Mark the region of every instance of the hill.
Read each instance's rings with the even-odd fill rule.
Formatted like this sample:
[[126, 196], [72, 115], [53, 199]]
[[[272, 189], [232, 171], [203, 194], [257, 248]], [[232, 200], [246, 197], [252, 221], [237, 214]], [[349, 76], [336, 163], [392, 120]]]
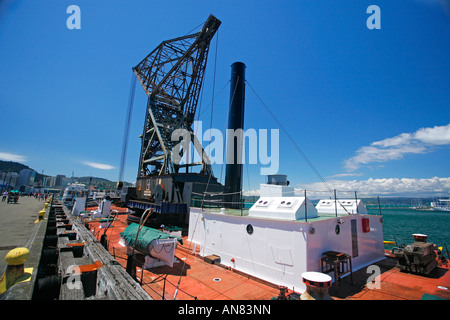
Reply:
[[[111, 181], [103, 178], [97, 177], [76, 177], [72, 178], [73, 182], [77, 182], [92, 186], [98, 189], [102, 188], [103, 189], [116, 189], [117, 182]], [[0, 172], [14, 172], [19, 173], [23, 169], [29, 169], [37, 171], [25, 165], [17, 162], [0, 160]], [[44, 177], [48, 177], [48, 175], [44, 175], [37, 172], [36, 174], [35, 181], [38, 182], [42, 181]], [[132, 186], [132, 184], [124, 181], [124, 186]]]
[[7, 161], [0, 160], [0, 171], [7, 172], [15, 172], [19, 173], [21, 169], [29, 169], [34, 170], [25, 165], [17, 162]]
[[[103, 178], [95, 177], [81, 177], [77, 178], [71, 178], [74, 180], [78, 181], [78, 182], [83, 184], [90, 185], [95, 188], [97, 189], [101, 189], [114, 190], [117, 188], [117, 182], [111, 181]], [[127, 182], [124, 182], [124, 186], [132, 186], [132, 184]]]
[[[26, 165], [16, 162], [10, 161], [6, 161], [0, 160], [0, 172], [14, 172], [18, 173], [23, 169], [29, 169], [35, 171], [37, 171], [31, 168]], [[41, 174], [37, 172], [36, 173], [35, 181], [38, 182], [42, 181], [44, 177], [49, 177], [46, 175]]]

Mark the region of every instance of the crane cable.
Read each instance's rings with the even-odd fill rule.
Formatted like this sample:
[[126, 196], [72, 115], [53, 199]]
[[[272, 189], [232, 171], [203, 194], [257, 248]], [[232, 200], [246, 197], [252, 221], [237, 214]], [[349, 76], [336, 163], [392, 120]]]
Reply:
[[347, 214], [350, 214], [341, 202], [337, 199], [336, 194], [336, 190], [333, 190], [328, 184], [312, 163], [305, 154], [296, 143], [289, 133], [287, 131], [278, 120], [268, 106], [264, 102], [260, 96], [258, 95], [256, 91], [246, 79], [246, 82], [257, 98], [265, 108], [273, 119], [288, 138], [294, 146], [298, 152], [304, 160], [316, 175], [320, 179], [322, 183], [334, 197], [336, 202], [342, 207]]
[[[215, 92], [216, 74], [217, 60], [218, 48], [218, 42], [219, 34], [217, 30], [216, 40], [216, 44], [214, 62], [213, 84], [212, 93], [211, 107], [210, 122], [210, 134], [209, 141], [211, 141], [212, 131], [213, 116], [214, 106], [214, 96]], [[210, 162], [210, 170], [208, 176], [207, 184], [205, 189], [205, 193], [208, 189], [208, 188], [212, 174], [212, 166]]]
[[[213, 118], [214, 102], [215, 98], [214, 93], [215, 93], [216, 73], [217, 60], [218, 48], [218, 34], [217, 32], [215, 54], [214, 60], [213, 87], [212, 95], [211, 108], [210, 125], [210, 129], [212, 129]], [[182, 276], [184, 272], [186, 265], [186, 259], [190, 249], [190, 244], [188, 250], [186, 253], [186, 257], [183, 262], [183, 265], [181, 270], [173, 299], [174, 300], [176, 299], [180, 285], [181, 285]], [[205, 190], [206, 191], [207, 191], [210, 181], [212, 173], [212, 167], [210, 172], [209, 172], [207, 184]], [[192, 237], [195, 233], [196, 228], [198, 220], [198, 219], [200, 215], [198, 215], [197, 218], [194, 228]], [[204, 196], [203, 195], [202, 204], [203, 205]], [[211, 139], [211, 134], [210, 136], [210, 141]], [[195, 299], [197, 299], [196, 296]]]
[[[273, 113], [260, 97], [255, 90], [247, 80], [246, 81], [246, 82], [257, 98], [265, 108], [273, 119], [277, 124], [280, 129], [281, 129], [291, 142], [304, 160], [316, 175], [321, 181], [322, 183], [328, 190], [331, 193], [336, 197], [335, 193], [318, 171], [302, 150], [300, 148], [291, 136], [283, 126], [278, 120]], [[344, 208], [344, 209], [348, 214], [348, 212], [344, 206], [338, 201], [340, 205]]]
[[132, 76], [129, 96], [128, 105], [124, 130], [124, 134], [123, 138], [121, 158], [117, 188], [119, 190], [121, 190], [123, 186], [124, 167], [125, 167], [127, 149], [131, 118], [134, 101], [135, 92], [136, 84], [136, 77], [133, 71]]

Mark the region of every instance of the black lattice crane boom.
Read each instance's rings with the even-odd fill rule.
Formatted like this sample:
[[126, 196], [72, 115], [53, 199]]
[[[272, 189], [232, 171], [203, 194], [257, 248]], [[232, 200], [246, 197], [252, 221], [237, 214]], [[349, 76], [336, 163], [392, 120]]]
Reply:
[[148, 96], [147, 109], [141, 144], [138, 178], [153, 175], [161, 175], [177, 173], [180, 168], [196, 165], [201, 165], [200, 173], [207, 175], [212, 175], [209, 160], [203, 150], [200, 143], [194, 143], [196, 150], [199, 154], [201, 159], [200, 163], [188, 163], [181, 165], [173, 160], [172, 151], [174, 147], [180, 141], [171, 141], [172, 133], [177, 129], [184, 129], [188, 131], [192, 142], [197, 141], [192, 128], [205, 71], [210, 43], [221, 23], [216, 17], [210, 15], [200, 31], [196, 33], [164, 41], [136, 66], [133, 70]]

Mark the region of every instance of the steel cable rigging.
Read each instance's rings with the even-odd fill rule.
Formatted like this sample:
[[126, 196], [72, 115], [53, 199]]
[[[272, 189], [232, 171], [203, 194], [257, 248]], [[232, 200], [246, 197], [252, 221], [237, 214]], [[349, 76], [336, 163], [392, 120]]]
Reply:
[[128, 141], [129, 132], [134, 100], [136, 84], [136, 78], [133, 71], [132, 76], [130, 89], [128, 105], [124, 130], [123, 140], [122, 147], [121, 160], [119, 170], [119, 174], [117, 187], [119, 190], [123, 188], [124, 169], [126, 161], [126, 157]]

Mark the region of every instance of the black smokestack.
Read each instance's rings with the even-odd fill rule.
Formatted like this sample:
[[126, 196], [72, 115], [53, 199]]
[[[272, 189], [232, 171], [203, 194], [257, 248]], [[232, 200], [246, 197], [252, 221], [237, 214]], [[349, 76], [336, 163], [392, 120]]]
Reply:
[[229, 195], [225, 197], [226, 207], [233, 208], [241, 208], [241, 193], [243, 164], [242, 157], [246, 155], [242, 151], [243, 141], [244, 115], [245, 89], [245, 64], [241, 62], [236, 62], [231, 65], [230, 103], [228, 121], [227, 139], [226, 162], [225, 191]]

